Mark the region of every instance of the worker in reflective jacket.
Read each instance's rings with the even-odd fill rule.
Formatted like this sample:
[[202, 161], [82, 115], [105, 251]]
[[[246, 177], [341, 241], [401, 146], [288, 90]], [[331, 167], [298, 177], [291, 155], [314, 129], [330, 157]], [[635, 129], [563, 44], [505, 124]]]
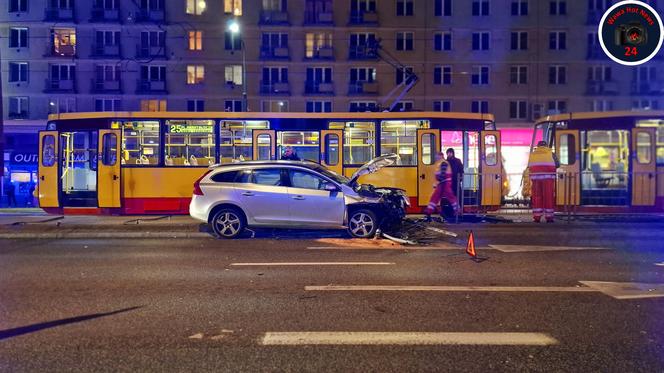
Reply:
[[458, 213], [458, 205], [457, 198], [453, 190], [453, 171], [451, 166], [445, 159], [443, 153], [439, 153], [437, 157], [440, 163], [439, 169], [436, 173], [436, 178], [438, 182], [430, 198], [430, 202], [424, 210], [428, 220], [431, 214], [435, 213], [439, 209], [442, 198], [445, 198], [453, 208], [455, 217]]
[[534, 151], [530, 154], [528, 164], [528, 172], [531, 182], [531, 197], [534, 222], [540, 222], [542, 215], [544, 215], [547, 222], [553, 223], [554, 219], [555, 185], [557, 162], [552, 150], [548, 147], [545, 141], [539, 141]]

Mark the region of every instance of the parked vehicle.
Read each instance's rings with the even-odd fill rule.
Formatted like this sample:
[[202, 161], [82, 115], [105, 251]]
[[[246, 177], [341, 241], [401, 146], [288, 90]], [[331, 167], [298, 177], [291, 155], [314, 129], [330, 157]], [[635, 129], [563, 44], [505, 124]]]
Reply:
[[360, 184], [356, 181], [360, 176], [376, 172], [381, 168], [395, 163], [398, 157], [395, 153], [375, 158], [358, 169], [350, 179], [336, 173], [314, 162], [304, 161], [254, 161], [212, 166], [194, 185], [194, 191], [189, 210], [192, 217], [209, 223], [215, 234], [221, 238], [236, 238], [248, 227], [308, 228], [325, 229], [346, 229], [354, 237], [365, 238], [374, 236], [377, 229], [400, 223], [409, 204], [409, 200], [404, 190], [393, 188], [379, 188], [366, 184]]

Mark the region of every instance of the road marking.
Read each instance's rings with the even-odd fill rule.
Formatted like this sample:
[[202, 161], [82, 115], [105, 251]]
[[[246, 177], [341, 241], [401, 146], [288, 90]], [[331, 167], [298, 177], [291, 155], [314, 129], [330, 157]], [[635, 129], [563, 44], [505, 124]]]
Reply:
[[558, 344], [557, 340], [546, 334], [538, 333], [474, 333], [452, 332], [267, 332], [260, 341], [260, 345], [520, 345], [545, 346]]
[[498, 250], [502, 252], [536, 252], [559, 251], [571, 251], [594, 250], [610, 250], [609, 248], [601, 247], [586, 247], [564, 246], [549, 246], [527, 245], [494, 245], [490, 244], [489, 247]]
[[375, 246], [373, 247], [369, 246], [359, 247], [327, 246], [313, 246], [311, 247], [307, 247], [308, 250], [457, 250], [464, 249], [460, 246], [433, 247], [421, 246], [405, 246], [383, 247]]
[[664, 266], [664, 262], [660, 262], [662, 263], [655, 263], [656, 266]]
[[664, 284], [646, 283], [614, 282], [588, 281], [580, 281], [581, 283], [616, 299], [632, 299], [651, 298], [664, 297]]
[[230, 266], [372, 266], [395, 265], [395, 262], [266, 262], [262, 263], [231, 263]]
[[398, 285], [394, 286], [374, 285], [325, 285], [321, 286], [305, 286], [305, 291], [426, 291], [449, 292], [598, 292], [598, 290], [587, 287], [565, 287], [511, 286], [402, 286]]

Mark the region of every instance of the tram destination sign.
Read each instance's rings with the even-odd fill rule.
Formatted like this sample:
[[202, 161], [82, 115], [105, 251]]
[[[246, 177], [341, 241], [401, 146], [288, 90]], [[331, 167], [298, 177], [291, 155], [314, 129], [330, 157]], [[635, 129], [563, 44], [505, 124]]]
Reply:
[[199, 125], [177, 124], [171, 124], [168, 128], [168, 133], [184, 133], [182, 134], [191, 133], [213, 133], [214, 127], [210, 125]]

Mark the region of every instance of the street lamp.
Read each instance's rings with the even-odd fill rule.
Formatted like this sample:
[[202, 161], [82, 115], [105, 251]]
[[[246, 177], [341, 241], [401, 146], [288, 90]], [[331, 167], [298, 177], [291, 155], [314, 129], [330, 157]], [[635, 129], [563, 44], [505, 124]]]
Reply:
[[[240, 42], [242, 53], [242, 84], [243, 90], [242, 95], [243, 99], [242, 104], [242, 110], [246, 112], [248, 109], [247, 86], [246, 52], [245, 43], [241, 37]], [[239, 35], [240, 31], [240, 24], [235, 20], [233, 20], [228, 23], [228, 30], [231, 34], [235, 35]]]

